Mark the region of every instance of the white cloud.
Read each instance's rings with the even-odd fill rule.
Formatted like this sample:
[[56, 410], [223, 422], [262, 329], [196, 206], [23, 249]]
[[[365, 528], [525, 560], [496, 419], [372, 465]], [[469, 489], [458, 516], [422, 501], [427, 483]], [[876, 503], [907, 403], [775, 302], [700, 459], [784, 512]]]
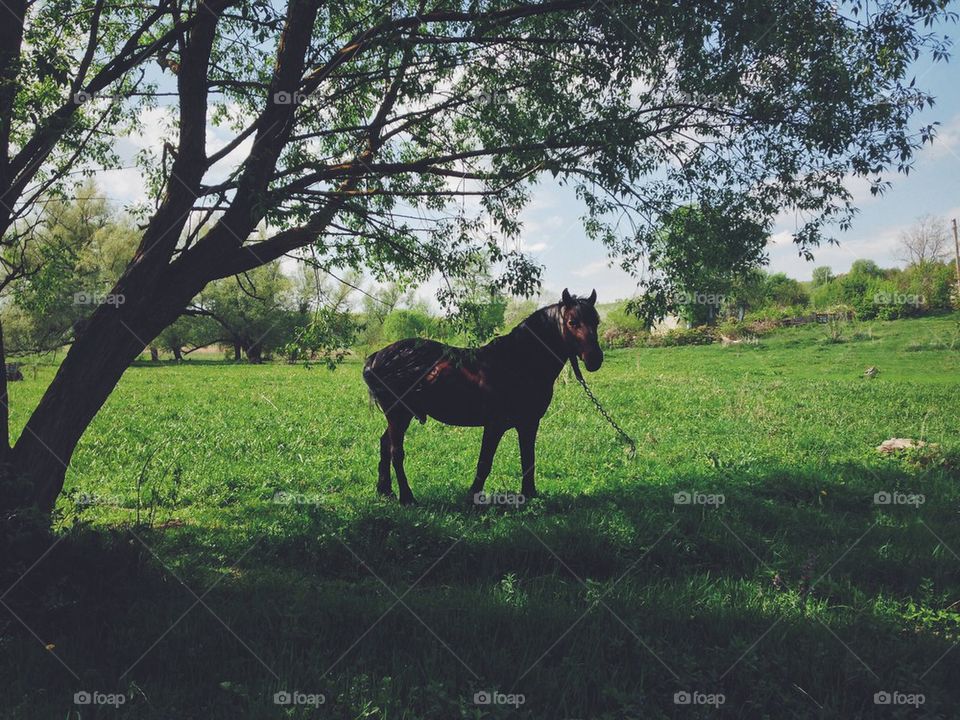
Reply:
[[523, 243], [522, 248], [523, 252], [528, 253], [537, 253], [545, 251], [549, 246], [548, 242], [539, 241], [541, 242], [527, 243]]
[[579, 277], [586, 277], [595, 276], [601, 274], [604, 270], [609, 269], [609, 259], [602, 259], [591, 262], [578, 269], [570, 271], [570, 274]]
[[141, 203], [146, 200], [146, 191], [140, 169], [126, 167], [121, 169], [99, 171], [95, 177], [97, 185], [102, 194], [113, 202], [121, 206], [131, 205]]
[[930, 147], [925, 150], [921, 158], [932, 162], [949, 156], [960, 161], [960, 113], [942, 124], [937, 130], [937, 134]]

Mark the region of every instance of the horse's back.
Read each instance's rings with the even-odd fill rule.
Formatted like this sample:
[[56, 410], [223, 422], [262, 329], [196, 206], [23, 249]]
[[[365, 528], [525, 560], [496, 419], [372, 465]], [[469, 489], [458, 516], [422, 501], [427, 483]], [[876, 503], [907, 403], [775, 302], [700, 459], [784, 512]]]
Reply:
[[483, 425], [486, 419], [488, 384], [486, 374], [476, 352], [425, 339], [406, 339], [394, 343], [370, 355], [365, 362], [363, 374], [372, 398], [388, 416], [393, 412], [408, 412], [424, 422], [428, 415], [444, 423], [459, 425]]

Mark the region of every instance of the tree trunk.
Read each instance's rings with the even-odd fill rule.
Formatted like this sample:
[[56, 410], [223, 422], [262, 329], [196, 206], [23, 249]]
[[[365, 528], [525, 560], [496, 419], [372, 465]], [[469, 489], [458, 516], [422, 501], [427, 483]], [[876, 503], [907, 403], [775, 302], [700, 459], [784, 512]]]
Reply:
[[159, 350], [156, 346], [152, 345], [149, 348], [151, 359], [154, 363], [159, 361]]
[[246, 351], [248, 361], [253, 364], [258, 364], [262, 363], [262, 343], [257, 342], [247, 346]]
[[234, 341], [234, 360], [238, 362], [242, 360], [242, 345], [238, 342]]
[[178, 317], [182, 310], [203, 285], [190, 278], [178, 284], [170, 283], [164, 296], [128, 290], [124, 306], [101, 305], [94, 312], [84, 331], [74, 342], [10, 453], [10, 474], [0, 497], [0, 510], [35, 507], [45, 514], [51, 512], [63, 485], [66, 470], [77, 444], [87, 427], [118, 383], [122, 375], [149, 342]]
[[0, 323], [0, 483], [9, 480], [9, 463], [11, 451], [9, 441], [9, 406], [5, 349], [2, 323]]
[[61, 365], [53, 381], [28, 422], [12, 452], [12, 470], [16, 484], [10, 498], [4, 492], [3, 504], [11, 502], [14, 507], [36, 506], [45, 511], [51, 510], [62, 487], [65, 471], [76, 445], [85, 429], [116, 385], [125, 369], [143, 349], [143, 343], [129, 333], [108, 332], [115, 325], [115, 321], [94, 324], [76, 341]]
[[173, 348], [173, 352], [174, 358], [177, 363], [182, 362], [183, 358], [182, 349], [178, 346]]

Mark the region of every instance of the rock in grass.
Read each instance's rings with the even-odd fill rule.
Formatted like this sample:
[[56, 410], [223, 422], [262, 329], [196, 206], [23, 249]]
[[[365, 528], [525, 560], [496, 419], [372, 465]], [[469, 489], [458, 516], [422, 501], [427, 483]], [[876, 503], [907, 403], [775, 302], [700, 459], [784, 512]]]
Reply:
[[890, 454], [895, 452], [915, 449], [929, 446], [932, 449], [938, 447], [935, 445], [930, 445], [924, 441], [905, 438], [892, 438], [883, 442], [876, 448], [879, 453]]
[[876, 377], [880, 372], [878, 368], [874, 366], [870, 366], [864, 371], [864, 376], [872, 379]]

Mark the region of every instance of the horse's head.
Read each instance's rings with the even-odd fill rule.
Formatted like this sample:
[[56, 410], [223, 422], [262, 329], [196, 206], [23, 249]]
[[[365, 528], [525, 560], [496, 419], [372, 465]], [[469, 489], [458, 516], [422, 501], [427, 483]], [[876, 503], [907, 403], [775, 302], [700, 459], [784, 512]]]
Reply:
[[571, 295], [565, 288], [560, 302], [561, 330], [563, 339], [571, 357], [580, 357], [588, 371], [592, 372], [599, 369], [603, 360], [603, 353], [598, 342], [598, 332], [599, 316], [595, 308], [597, 295], [595, 289], [588, 298], [579, 298]]

